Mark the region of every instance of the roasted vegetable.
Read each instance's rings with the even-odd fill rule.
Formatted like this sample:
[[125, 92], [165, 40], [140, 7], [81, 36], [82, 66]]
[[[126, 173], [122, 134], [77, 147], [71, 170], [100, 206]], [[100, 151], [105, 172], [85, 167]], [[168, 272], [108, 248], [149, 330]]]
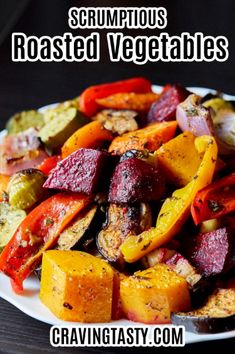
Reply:
[[190, 288], [192, 288], [200, 281], [202, 277], [196, 270], [189, 262], [186, 258], [183, 257], [180, 253], [176, 252], [173, 256], [166, 260], [166, 265], [167, 263], [168, 267], [181, 276], [186, 279], [187, 283], [188, 283]]
[[213, 177], [217, 155], [217, 146], [214, 138], [207, 136], [200, 137], [195, 140], [195, 145], [199, 154], [204, 154], [202, 161], [196, 174], [190, 183], [185, 186], [185, 187], [174, 192], [170, 198], [167, 198], [163, 204], [158, 216], [156, 227], [142, 233], [135, 237], [130, 236], [125, 240], [121, 246], [121, 252], [123, 253], [124, 257], [127, 262], [133, 262], [141, 258], [146, 254], [168, 242], [175, 236], [189, 216], [191, 204], [198, 190], [199, 190], [210, 183]]
[[157, 264], [164, 263], [172, 270], [179, 275], [186, 279], [187, 283], [188, 283], [190, 288], [193, 288], [194, 286], [202, 277], [199, 273], [197, 273], [195, 268], [189, 263], [189, 261], [178, 252], [172, 249], [169, 249], [165, 247], [161, 247], [146, 255], [141, 261], [145, 268], [153, 267]]
[[160, 167], [168, 181], [175, 185], [180, 186], [184, 186], [190, 182], [197, 171], [201, 162], [201, 157], [198, 153], [195, 146], [195, 136], [189, 132], [185, 132], [172, 139], [168, 142], [162, 145], [158, 151], [157, 149], [156, 156]]
[[160, 263], [164, 263], [173, 256], [176, 252], [175, 250], [166, 248], [167, 247], [161, 247], [149, 253], [141, 259], [141, 263], [145, 269], [155, 266], [155, 265]]
[[28, 111], [24, 111], [16, 114], [10, 118], [6, 125], [6, 127], [8, 134], [14, 135], [18, 133], [22, 132], [30, 128], [35, 128], [37, 131], [45, 125], [43, 114], [35, 110], [30, 110]]
[[210, 219], [212, 220], [208, 220], [201, 223], [200, 228], [200, 233], [206, 233], [212, 231], [216, 231], [214, 230], [221, 228], [219, 227], [223, 226], [221, 220], [222, 219]]
[[38, 167], [37, 165], [37, 169], [41, 171], [46, 175], [48, 176], [52, 169], [56, 167], [57, 163], [61, 161], [61, 156], [59, 155], [55, 155], [53, 156], [47, 157], [47, 158], [43, 160], [41, 164]]
[[165, 260], [166, 265], [177, 274], [183, 277], [187, 281], [190, 291], [191, 303], [194, 308], [197, 308], [202, 305], [207, 297], [211, 293], [214, 286], [214, 279], [209, 279], [202, 276], [199, 272], [190, 262], [190, 261], [183, 256], [179, 252], [175, 252], [172, 256]]
[[10, 241], [5, 248], [0, 257], [0, 271], [4, 273], [11, 278], [13, 287], [16, 292], [22, 292], [23, 288], [23, 282], [38, 265], [40, 263], [42, 255], [45, 250], [49, 249], [55, 245], [60, 234], [75, 216], [90, 202], [90, 198], [74, 193], [61, 194], [55, 195], [43, 202], [29, 213], [17, 229]]
[[112, 309], [112, 320], [119, 320], [124, 317], [123, 316], [121, 300], [120, 291], [120, 284], [121, 280], [125, 279], [126, 277], [127, 276], [123, 273], [118, 272], [116, 269], [112, 269], [114, 270], [113, 287]]
[[130, 203], [141, 202], [156, 201], [160, 199], [164, 192], [164, 180], [162, 175], [160, 171], [157, 166], [153, 166], [142, 160], [135, 158], [131, 158], [119, 163], [116, 167], [112, 177], [109, 191], [109, 195], [108, 200], [112, 203]]
[[34, 168], [39, 164], [48, 156], [42, 148], [41, 149], [39, 138], [38, 140], [36, 129], [31, 128], [26, 131], [15, 135], [6, 136], [3, 140], [0, 146], [0, 173], [6, 175], [11, 175], [20, 170], [30, 168]]
[[42, 270], [40, 294], [40, 300], [59, 318], [66, 321], [91, 322], [108, 322], [111, 320], [112, 304], [113, 280], [113, 270], [105, 261], [83, 252], [75, 251], [66, 251], [52, 250], [44, 253], [42, 264]]
[[234, 153], [235, 147], [235, 139], [234, 135], [235, 129], [235, 112], [230, 110], [221, 110], [213, 117], [213, 121], [216, 134], [218, 140], [220, 144], [220, 150], [221, 154], [230, 154]]
[[36, 169], [28, 169], [17, 172], [13, 175], [10, 180], [8, 184], [7, 191], [9, 197], [9, 201], [12, 206], [21, 209], [25, 210], [31, 208], [36, 203], [40, 201], [47, 196], [45, 192], [42, 187], [46, 180], [46, 176], [40, 171]]
[[117, 110], [108, 109], [100, 111], [96, 116], [95, 116], [91, 119], [99, 121], [102, 125], [103, 123], [104, 128], [110, 131], [115, 134], [121, 135], [127, 132], [134, 131], [138, 129], [138, 125], [136, 119], [137, 115], [138, 115], [135, 111], [127, 110]]
[[201, 97], [200, 102], [202, 104], [204, 104], [204, 102], [211, 100], [215, 98], [221, 98], [221, 92], [217, 91], [216, 93], [212, 93], [210, 92], [206, 94], [207, 95]]
[[17, 228], [24, 219], [26, 215], [25, 211], [11, 207], [8, 203], [4, 202], [0, 203], [0, 251], [2, 251], [9, 241], [14, 234]]
[[179, 126], [182, 131], [189, 131], [196, 136], [209, 135], [214, 135], [214, 131], [213, 122], [211, 116], [210, 110], [206, 108], [200, 104], [200, 96], [194, 95], [196, 94], [191, 94], [186, 100], [177, 106], [176, 114], [176, 118]]
[[233, 109], [233, 105], [228, 101], [227, 101], [220, 97], [214, 97], [210, 99], [203, 102], [203, 106], [207, 108], [212, 108], [213, 110], [213, 112], [212, 117], [218, 113], [219, 111], [224, 110], [228, 110], [232, 111]]
[[151, 83], [147, 80], [141, 77], [131, 79], [104, 84], [89, 87], [81, 94], [80, 99], [80, 108], [83, 113], [89, 117], [91, 117], [99, 110], [99, 106], [96, 100], [102, 98], [118, 93], [129, 93], [127, 92], [144, 93], [151, 92]]
[[151, 211], [150, 207], [146, 204], [143, 203], [139, 205], [134, 205], [118, 206], [114, 204], [110, 204], [107, 214], [107, 219], [105, 224], [103, 228], [98, 235], [97, 240], [97, 245], [100, 252], [103, 256], [111, 262], [116, 262], [120, 265], [122, 265], [123, 261], [120, 251], [120, 246], [125, 238], [129, 235], [136, 235], [145, 230], [149, 229], [152, 224], [152, 218]]
[[235, 234], [234, 230], [224, 227], [210, 232], [198, 235], [195, 241], [195, 246], [191, 258], [195, 266], [203, 275], [208, 276], [218, 275], [226, 272], [231, 269], [235, 267]]
[[197, 310], [184, 313], [176, 313], [172, 314], [171, 318], [173, 324], [178, 325], [183, 325], [188, 332], [199, 333], [216, 333], [228, 331], [235, 329], [235, 289], [217, 289], [208, 299], [208, 300], [204, 306]]
[[132, 149], [127, 151], [121, 156], [119, 161], [120, 163], [128, 159], [133, 158], [137, 158], [146, 161], [148, 161], [150, 154], [148, 151], [149, 150], [138, 150]]
[[107, 141], [112, 141], [113, 137], [112, 133], [108, 130], [104, 128], [102, 124], [98, 121], [93, 121], [79, 129], [71, 136], [68, 139], [65, 143], [62, 148], [62, 158], [64, 158], [81, 148], [96, 148], [100, 146]]
[[170, 323], [170, 314], [174, 311], [188, 311], [183, 309], [190, 309], [190, 299], [187, 281], [172, 271], [164, 264], [160, 264], [148, 269], [134, 273], [134, 275], [121, 280], [120, 291], [122, 309], [126, 317], [130, 320], [143, 323], [151, 324]]
[[95, 101], [102, 107], [114, 109], [121, 110], [129, 109], [127, 110], [134, 110], [134, 111], [146, 113], [149, 109], [153, 102], [155, 102], [159, 97], [159, 95], [151, 92], [149, 93], [136, 93], [133, 92], [129, 93], [118, 93], [104, 98], [98, 99]]
[[39, 132], [38, 136], [48, 148], [52, 149], [56, 149], [62, 146], [69, 137], [78, 129], [82, 126], [87, 123], [87, 121], [80, 112], [78, 112], [76, 108], [72, 107], [65, 110], [59, 113], [51, 120], [47, 123], [45, 125]]
[[211, 184], [198, 192], [191, 207], [191, 211], [193, 219], [196, 225], [197, 225], [203, 221], [223, 216], [235, 210], [235, 173], [234, 173]]
[[211, 109], [211, 113], [215, 131], [220, 144], [220, 150], [221, 154], [229, 154], [233, 152], [235, 148], [234, 130], [235, 126], [235, 112], [232, 103], [223, 99], [218, 97], [207, 101], [203, 103], [204, 106]]
[[130, 132], [123, 135], [114, 139], [111, 144], [109, 148], [109, 152], [116, 154], [122, 154], [129, 150], [145, 150], [154, 151], [158, 149], [163, 143], [165, 143], [174, 137], [177, 126], [176, 120], [171, 122], [156, 123], [142, 129], [137, 130], [134, 132]]
[[[10, 178], [9, 176], [1, 175], [0, 176], [0, 202], [4, 200], [6, 196], [7, 187], [9, 182]], [[7, 197], [8, 199], [8, 196]]]
[[[95, 205], [90, 205], [82, 211], [60, 235], [57, 242], [56, 249], [65, 250], [69, 250], [78, 249], [82, 245], [82, 241], [86, 240], [91, 234], [94, 230], [94, 225], [98, 229], [97, 225], [101, 226], [100, 218], [96, 217], [98, 213], [98, 207]], [[93, 237], [96, 235], [92, 235]]]
[[184, 101], [189, 94], [189, 92], [184, 88], [178, 85], [173, 85], [175, 86], [171, 86], [161, 94], [160, 98], [157, 99], [155, 103], [153, 103], [148, 113], [148, 121], [149, 123], [166, 121], [173, 120], [175, 119], [177, 106], [183, 101]]
[[[44, 184], [44, 188], [49, 188], [91, 194], [101, 190], [110, 175], [112, 166], [112, 158], [107, 152], [88, 149], [79, 149], [59, 163], [51, 172], [47, 180]], [[103, 176], [103, 171], [105, 171], [105, 176]]]
[[46, 111], [44, 108], [43, 113], [45, 123], [49, 123], [51, 120], [55, 119], [58, 114], [60, 114], [64, 112], [70, 108], [74, 108], [78, 110], [79, 112], [78, 111], [79, 118], [84, 119], [84, 117], [79, 110], [79, 97], [76, 97], [73, 99], [62, 102], [55, 106], [47, 108]]

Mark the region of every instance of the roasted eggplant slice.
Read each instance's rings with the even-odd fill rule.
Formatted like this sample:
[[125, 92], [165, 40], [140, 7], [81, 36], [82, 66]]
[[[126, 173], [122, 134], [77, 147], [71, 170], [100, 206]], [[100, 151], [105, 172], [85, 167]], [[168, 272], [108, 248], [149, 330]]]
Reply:
[[[92, 235], [96, 226], [98, 230], [97, 224], [98, 225], [100, 220], [100, 227], [102, 223], [100, 219], [98, 208], [95, 204], [87, 208], [82, 212], [78, 216], [72, 223], [72, 224], [61, 233], [57, 243], [56, 249], [65, 250], [70, 250], [79, 248], [83, 248], [82, 243], [87, 241]], [[94, 239], [94, 234], [93, 237]]]
[[152, 219], [151, 210], [148, 204], [142, 203], [139, 205], [134, 205], [118, 206], [114, 204], [110, 204], [107, 214], [106, 222], [103, 228], [98, 235], [97, 240], [97, 246], [100, 252], [105, 258], [111, 262], [115, 262], [122, 265], [122, 259], [120, 251], [120, 247], [125, 238], [130, 235], [136, 235], [150, 228], [152, 224]]
[[235, 289], [217, 289], [208, 299], [205, 305], [199, 309], [185, 313], [180, 313], [182, 312], [172, 314], [172, 323], [176, 325], [181, 325], [185, 326], [186, 331], [197, 333], [216, 333], [228, 331], [235, 329]]

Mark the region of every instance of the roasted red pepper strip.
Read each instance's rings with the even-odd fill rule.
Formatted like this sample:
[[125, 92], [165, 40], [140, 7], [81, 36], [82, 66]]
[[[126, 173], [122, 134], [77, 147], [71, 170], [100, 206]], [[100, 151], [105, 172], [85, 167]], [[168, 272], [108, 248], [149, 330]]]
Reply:
[[215, 182], [204, 188], [198, 192], [191, 207], [191, 213], [195, 224], [197, 225], [203, 221], [211, 219], [220, 217], [233, 211], [235, 211], [235, 173], [234, 173], [221, 179]]
[[44, 173], [44, 174], [49, 175], [50, 171], [54, 168], [55, 168], [58, 162], [61, 161], [62, 157], [58, 155], [54, 155], [56, 156], [51, 156], [42, 161], [42, 162], [37, 168]]
[[96, 101], [96, 99], [100, 99], [117, 93], [126, 93], [130, 92], [139, 93], [144, 93], [151, 92], [151, 83], [147, 79], [140, 77], [104, 84], [88, 87], [81, 95], [79, 101], [80, 110], [89, 117], [93, 116], [98, 110], [99, 106]]
[[40, 262], [42, 254], [44, 251], [52, 247], [56, 242], [59, 235], [76, 214], [77, 214], [90, 202], [90, 198], [77, 193], [61, 193], [53, 196], [43, 202], [31, 212], [30, 212], [17, 229], [14, 235], [3, 251], [0, 257], [0, 270], [12, 279], [13, 285], [13, 289], [18, 291], [23, 290], [23, 282], [30, 274]]

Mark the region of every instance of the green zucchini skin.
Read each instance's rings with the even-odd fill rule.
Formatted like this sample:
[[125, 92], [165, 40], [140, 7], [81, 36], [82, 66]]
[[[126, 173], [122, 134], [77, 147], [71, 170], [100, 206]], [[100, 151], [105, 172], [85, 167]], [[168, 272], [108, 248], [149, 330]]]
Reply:
[[184, 326], [186, 331], [198, 334], [210, 334], [217, 333], [234, 330], [235, 328], [235, 314], [227, 317], [220, 317], [222, 318], [214, 317], [202, 317], [192, 316], [185, 314], [181, 314], [173, 313], [171, 317], [172, 323], [175, 325], [180, 325]]
[[45, 124], [43, 114], [35, 110], [27, 110], [29, 111], [24, 111], [17, 113], [9, 119], [6, 125], [6, 130], [7, 128], [8, 135], [14, 135], [22, 132], [30, 128], [34, 128], [37, 130], [41, 129], [44, 125]]

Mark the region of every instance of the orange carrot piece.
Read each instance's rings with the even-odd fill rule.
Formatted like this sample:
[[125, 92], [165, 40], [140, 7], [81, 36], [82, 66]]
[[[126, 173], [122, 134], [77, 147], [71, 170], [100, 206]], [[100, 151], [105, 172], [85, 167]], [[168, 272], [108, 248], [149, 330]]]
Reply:
[[100, 146], [104, 141], [112, 141], [113, 137], [112, 133], [103, 127], [101, 123], [97, 121], [93, 121], [87, 124], [76, 131], [65, 143], [62, 148], [62, 158], [64, 158], [80, 148], [96, 148]]
[[147, 112], [150, 108], [150, 107], [159, 97], [159, 95], [154, 93], [136, 93], [133, 92], [129, 93], [118, 93], [104, 98], [98, 99], [95, 101], [101, 106], [107, 108], [115, 109], [120, 110], [125, 109], [130, 110], [134, 110], [140, 112]]
[[166, 122], [157, 123], [153, 124], [142, 129], [136, 130], [137, 131], [127, 133], [121, 136], [115, 138], [112, 142], [109, 148], [109, 152], [116, 154], [122, 154], [127, 151], [133, 149], [140, 150], [144, 150], [146, 149], [150, 151], [154, 151], [158, 149], [162, 144], [168, 141], [174, 137], [177, 126], [177, 121], [170, 121]]

